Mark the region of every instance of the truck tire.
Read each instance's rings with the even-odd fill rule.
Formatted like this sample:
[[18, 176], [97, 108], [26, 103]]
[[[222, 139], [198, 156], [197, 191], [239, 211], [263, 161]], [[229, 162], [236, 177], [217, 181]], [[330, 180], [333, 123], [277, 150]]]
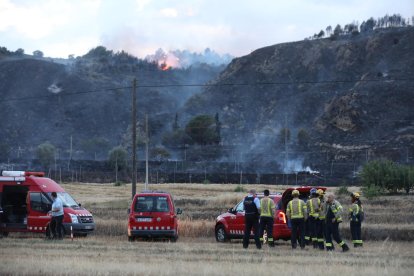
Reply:
[[215, 233], [216, 241], [219, 242], [226, 242], [230, 240], [227, 235], [225, 229], [226, 228], [222, 225], [220, 225], [216, 227]]
[[128, 236], [128, 241], [131, 242], [135, 241], [135, 237], [131, 236]]

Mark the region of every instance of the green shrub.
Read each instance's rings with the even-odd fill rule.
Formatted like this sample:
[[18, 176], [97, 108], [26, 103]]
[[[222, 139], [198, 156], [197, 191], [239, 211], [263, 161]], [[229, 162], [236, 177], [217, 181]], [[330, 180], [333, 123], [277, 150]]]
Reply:
[[339, 186], [338, 192], [337, 190], [338, 195], [348, 195], [351, 193], [347, 190], [349, 189], [345, 186], [341, 186], [340, 188]]
[[116, 181], [114, 184], [114, 186], [121, 186], [124, 184], [120, 181]]
[[372, 186], [363, 187], [362, 190], [363, 194], [366, 198], [371, 199], [375, 198], [381, 195], [381, 189], [378, 187], [371, 185]]
[[234, 192], [246, 192], [246, 190], [242, 185], [238, 185], [234, 190]]
[[203, 182], [203, 184], [210, 184], [211, 182], [207, 179], [206, 178]]

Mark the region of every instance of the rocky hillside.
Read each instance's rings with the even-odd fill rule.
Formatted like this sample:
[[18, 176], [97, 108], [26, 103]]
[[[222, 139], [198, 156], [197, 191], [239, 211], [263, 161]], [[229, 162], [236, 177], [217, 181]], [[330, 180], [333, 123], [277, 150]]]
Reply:
[[[63, 61], [22, 55], [18, 56], [7, 53], [0, 56], [0, 159], [15, 158], [19, 155], [32, 158], [34, 150], [39, 144], [49, 141], [60, 150], [60, 158], [67, 158], [71, 135], [77, 159], [93, 159], [97, 153], [99, 159], [107, 159], [108, 150], [124, 141], [127, 130], [130, 126], [131, 110], [131, 88], [108, 90], [108, 88], [131, 87], [133, 78], [137, 78], [139, 86], [185, 83], [204, 83], [215, 78], [224, 67], [201, 64], [182, 69], [161, 70], [158, 64], [140, 60], [125, 53], [114, 53], [102, 47], [97, 47], [82, 57]], [[177, 87], [157, 88], [138, 88], [138, 115], [139, 127], [143, 128], [145, 114], [149, 115], [151, 133], [155, 141], [161, 139], [163, 128], [170, 128], [170, 124], [174, 119], [176, 112], [190, 96], [201, 91], [198, 87], [181, 88]]]
[[325, 174], [350, 175], [362, 164], [371, 158], [385, 157], [401, 162], [414, 162], [414, 27], [378, 29], [367, 34], [358, 34], [322, 39], [280, 44], [259, 49], [246, 56], [236, 59], [221, 73], [214, 86], [208, 88], [202, 94], [196, 95], [187, 102], [185, 112], [192, 115], [203, 113], [213, 114], [218, 112], [222, 118], [223, 126], [222, 134], [224, 145], [232, 145], [240, 154], [236, 157], [229, 155], [225, 158], [242, 161], [265, 170], [272, 170], [265, 165], [274, 160], [281, 164], [285, 171], [298, 171], [308, 166]]

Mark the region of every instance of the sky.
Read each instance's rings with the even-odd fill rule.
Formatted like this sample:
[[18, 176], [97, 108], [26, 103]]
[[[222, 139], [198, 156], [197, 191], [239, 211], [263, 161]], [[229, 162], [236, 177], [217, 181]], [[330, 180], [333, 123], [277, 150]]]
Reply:
[[185, 49], [201, 53], [207, 47], [221, 54], [228, 53], [235, 56], [245, 55], [258, 48], [279, 43], [301, 40], [314, 34], [330, 25], [334, 26], [338, 23], [342, 25], [356, 21], [360, 23], [370, 17], [378, 18], [387, 14], [398, 13], [411, 20], [414, 15], [414, 0], [366, 0], [362, 1], [350, 0], [285, 0], [135, 0], [0, 0], [0, 45], [12, 51], [22, 47], [28, 55], [37, 50], [41, 50], [45, 56], [66, 58], [70, 55], [78, 56], [83, 55], [96, 46], [101, 45], [115, 51], [123, 50], [142, 58], [160, 48], [166, 50]]

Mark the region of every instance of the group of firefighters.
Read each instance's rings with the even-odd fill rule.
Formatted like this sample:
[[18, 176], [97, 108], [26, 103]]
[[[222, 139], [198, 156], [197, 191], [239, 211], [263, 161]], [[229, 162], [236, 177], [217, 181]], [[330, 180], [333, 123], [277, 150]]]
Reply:
[[[333, 240], [342, 248], [343, 252], [349, 251], [349, 247], [342, 239], [339, 230], [339, 225], [343, 220], [342, 218], [343, 208], [340, 203], [336, 200], [333, 194], [328, 194], [326, 200], [324, 190], [312, 188], [310, 191], [310, 196], [306, 202], [299, 198], [301, 193], [297, 190], [293, 190], [292, 195], [293, 199], [287, 203], [286, 214], [291, 226], [291, 244], [293, 249], [297, 249], [298, 239], [301, 250], [307, 245], [313, 245], [313, 248], [325, 249], [329, 251], [334, 250]], [[260, 250], [264, 241], [264, 232], [266, 229], [268, 245], [274, 246], [274, 242], [272, 234], [273, 226], [273, 220], [275, 209], [275, 203], [269, 196], [269, 190], [264, 190], [264, 196], [260, 201], [256, 194], [255, 190], [250, 190], [248, 195], [244, 198], [245, 220], [245, 228], [243, 240], [243, 247], [247, 248], [249, 244], [250, 234], [253, 229], [256, 246]], [[359, 193], [351, 193], [352, 203], [349, 212], [350, 228], [354, 247], [363, 247], [363, 242], [361, 236], [361, 223], [364, 218], [364, 214]]]

